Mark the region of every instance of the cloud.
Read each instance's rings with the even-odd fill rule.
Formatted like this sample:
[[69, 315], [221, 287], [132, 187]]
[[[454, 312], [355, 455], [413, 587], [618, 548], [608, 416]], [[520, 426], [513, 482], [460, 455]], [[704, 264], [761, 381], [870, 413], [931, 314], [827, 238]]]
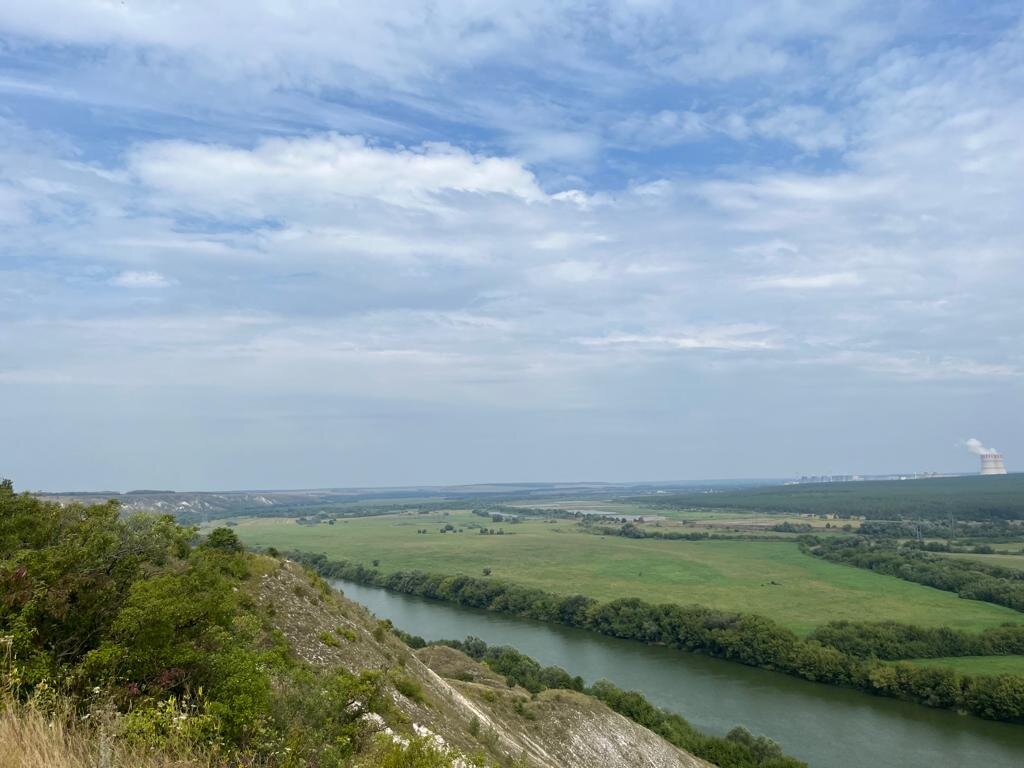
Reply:
[[154, 271], [129, 271], [121, 272], [109, 280], [111, 284], [119, 287], [136, 289], [157, 288], [165, 288], [171, 286], [174, 282], [162, 274]]
[[872, 352], [846, 351], [834, 355], [826, 361], [843, 366], [851, 366], [874, 373], [921, 381], [937, 381], [975, 379], [990, 380], [1004, 378], [1014, 379], [1024, 376], [1024, 370], [1020, 366], [999, 362], [987, 363], [968, 358], [948, 356], [931, 356], [918, 353], [899, 355]]
[[783, 106], [776, 111], [756, 119], [753, 124], [753, 130], [762, 137], [788, 141], [809, 152], [816, 152], [826, 149], [842, 149], [848, 141], [840, 119], [819, 107], [799, 104]]
[[363, 137], [331, 135], [309, 138], [264, 140], [251, 149], [177, 141], [142, 144], [131, 152], [128, 163], [132, 173], [170, 207], [218, 215], [271, 216], [291, 207], [289, 201], [300, 200], [306, 205], [314, 195], [320, 205], [349, 206], [352, 201], [370, 199], [401, 207], [418, 208], [438, 206], [443, 194], [506, 194], [528, 202], [546, 199], [532, 174], [514, 159], [474, 155], [446, 144], [427, 144], [412, 148], [372, 147]]
[[700, 6], [675, 2], [593, 4], [585, 15], [570, 3], [438, 4], [428, 9], [315, 4], [290, 15], [271, 2], [90, 4], [44, 0], [0, 7], [12, 70], [0, 82], [10, 101], [0, 127], [0, 336], [7, 387], [91, 382], [97, 387], [237, 393], [274, 402], [291, 397], [360, 412], [351, 398], [387, 398], [390, 406], [436, 405], [453, 422], [471, 403], [483, 412], [591, 413], [633, 425], [623, 402], [654, 416], [634, 429], [690, 424], [697, 409], [720, 423], [730, 418], [725, 399], [769, 411], [884, 412], [887, 403], [954, 414], [966, 401], [1010, 413], [1020, 400], [1023, 265], [1019, 210], [1024, 188], [1023, 30], [1017, 17], [956, 16], [966, 35], [944, 38], [945, 16], [918, 28], [919, 10], [890, 7], [860, 2]]
[[666, 334], [640, 334], [614, 333], [600, 337], [579, 339], [581, 344], [591, 347], [622, 347], [646, 349], [748, 351], [765, 351], [779, 348], [781, 344], [764, 336], [768, 328], [755, 325], [734, 325], [696, 330], [688, 333]]
[[840, 272], [811, 275], [787, 275], [757, 278], [753, 279], [750, 284], [753, 288], [774, 289], [789, 289], [802, 290], [825, 289], [840, 287], [851, 287], [861, 285], [864, 280], [854, 272]]

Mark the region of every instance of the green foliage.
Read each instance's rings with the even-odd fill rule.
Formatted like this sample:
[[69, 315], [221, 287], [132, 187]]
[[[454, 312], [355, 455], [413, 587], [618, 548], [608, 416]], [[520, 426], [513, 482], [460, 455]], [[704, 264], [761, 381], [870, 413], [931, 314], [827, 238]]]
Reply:
[[415, 680], [409, 677], [402, 675], [396, 675], [392, 681], [397, 691], [407, 698], [420, 704], [424, 704], [426, 700], [421, 685]]
[[[391, 712], [383, 673], [315, 672], [292, 656], [284, 640], [255, 609], [246, 589], [252, 561], [229, 528], [218, 529], [193, 548], [194, 530], [177, 526], [170, 517], [120, 517], [116, 503], [62, 506], [15, 493], [8, 482], [0, 486], [0, 635], [9, 638], [8, 667], [0, 671], [2, 689], [8, 694], [55, 708], [65, 700], [81, 714], [101, 702], [118, 710], [117, 736], [133, 748], [223, 755], [230, 764], [290, 768], [341, 768], [358, 764], [378, 746], [362, 717]], [[400, 751], [381, 751], [382, 765], [448, 766], [424, 744], [413, 743]], [[396, 686], [411, 698], [424, 697], [415, 680], [400, 678]], [[312, 576], [316, 589], [328, 589], [322, 579]], [[336, 645], [334, 633], [324, 633]]]
[[937, 658], [941, 657], [1024, 655], [1024, 625], [1008, 625], [973, 634], [946, 628], [926, 628], [894, 622], [852, 622], [842, 621], [828, 623], [814, 631], [808, 638], [848, 654], [864, 658], [876, 657], [882, 659]]
[[209, 533], [203, 544], [204, 547], [229, 553], [237, 553], [243, 551], [243, 546], [234, 531], [226, 527], [218, 527]]
[[379, 740], [379, 747], [374, 751], [372, 759], [374, 768], [451, 768], [453, 761], [446, 750], [439, 748], [426, 738], [419, 738], [413, 739], [407, 744], [398, 743], [383, 735]]
[[325, 631], [319, 634], [319, 638], [322, 643], [331, 647], [340, 647], [341, 643], [333, 633]]

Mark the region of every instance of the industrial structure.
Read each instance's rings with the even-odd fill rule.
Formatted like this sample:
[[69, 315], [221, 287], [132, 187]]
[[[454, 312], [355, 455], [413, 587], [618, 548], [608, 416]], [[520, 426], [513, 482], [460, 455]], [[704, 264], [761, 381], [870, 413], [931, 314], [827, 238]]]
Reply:
[[981, 466], [980, 475], [1003, 475], [1007, 474], [1002, 454], [995, 452], [986, 452], [980, 454]]

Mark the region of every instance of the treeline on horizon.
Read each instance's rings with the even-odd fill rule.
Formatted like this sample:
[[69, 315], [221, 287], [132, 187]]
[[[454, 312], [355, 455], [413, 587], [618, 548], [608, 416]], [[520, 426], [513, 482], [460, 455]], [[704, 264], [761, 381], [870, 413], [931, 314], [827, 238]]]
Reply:
[[[916, 666], [910, 663], [883, 661], [875, 656], [861, 657], [812, 637], [803, 639], [764, 616], [717, 610], [697, 605], [652, 604], [632, 597], [602, 603], [582, 595], [563, 597], [539, 589], [463, 575], [430, 574], [416, 571], [385, 574], [358, 563], [330, 560], [322, 554], [290, 553], [292, 557], [316, 569], [323, 576], [382, 587], [394, 591], [581, 628], [606, 635], [697, 652], [814, 681], [858, 689], [876, 694], [974, 714], [983, 718], [1024, 723], [1024, 676], [967, 676], [949, 668]], [[1012, 648], [1020, 648], [1019, 629], [1005, 627]], [[906, 651], [916, 653], [918, 647], [908, 645]]]
[[734, 727], [724, 738], [701, 733], [680, 715], [654, 706], [639, 692], [622, 690], [609, 681], [600, 680], [588, 686], [580, 676], [572, 676], [561, 667], [544, 666], [511, 646], [490, 646], [483, 640], [470, 636], [462, 640], [440, 640], [427, 643], [422, 637], [394, 629], [397, 635], [413, 648], [440, 645], [457, 649], [506, 678], [509, 685], [519, 685], [534, 695], [549, 689], [574, 690], [597, 698], [613, 710], [658, 734], [674, 745], [723, 768], [806, 768], [806, 764], [784, 754], [778, 744], [765, 736], [755, 736], [741, 726]]
[[398, 499], [395, 504], [381, 505], [383, 504], [362, 505], [345, 502], [334, 504], [305, 504], [307, 503], [264, 505], [246, 505], [231, 509], [196, 511], [176, 509], [173, 513], [176, 520], [183, 525], [196, 525], [211, 520], [229, 520], [236, 517], [255, 518], [271, 518], [282, 517], [304, 519], [310, 524], [353, 518], [389, 515], [398, 512], [413, 512], [424, 514], [452, 509], [452, 502], [422, 502], [403, 504]]
[[891, 520], [910, 519], [929, 520], [948, 519], [951, 515], [957, 520], [1024, 520], [1024, 472], [1003, 476], [978, 476], [887, 481], [859, 481], [759, 487], [741, 490], [709, 493], [678, 493], [630, 497], [623, 500], [644, 504], [654, 509], [729, 509], [796, 514], [834, 514], [841, 518], [862, 516], [869, 520]]
[[800, 547], [810, 554], [832, 562], [854, 566], [943, 590], [956, 593], [961, 598], [988, 602], [1024, 612], [1024, 571], [968, 560], [941, 556], [913, 546], [900, 546], [892, 542], [853, 537], [832, 538], [808, 536], [801, 539]]

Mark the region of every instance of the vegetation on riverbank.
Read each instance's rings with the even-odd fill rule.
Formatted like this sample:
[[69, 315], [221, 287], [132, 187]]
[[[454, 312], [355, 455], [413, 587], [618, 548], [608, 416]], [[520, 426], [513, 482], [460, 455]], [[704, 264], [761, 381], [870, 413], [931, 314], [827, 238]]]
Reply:
[[767, 618], [752, 614], [724, 612], [700, 606], [654, 605], [632, 597], [603, 603], [582, 595], [566, 596], [490, 579], [417, 572], [397, 572], [386, 575], [357, 563], [329, 560], [321, 554], [298, 554], [300, 559], [326, 576], [379, 586], [399, 592], [583, 628], [603, 634], [699, 652], [804, 678], [943, 708], [953, 709], [996, 720], [1024, 723], [1024, 678], [1013, 676], [966, 676], [948, 668], [926, 668], [903, 662], [887, 663], [871, 658], [861, 658], [814, 640], [805, 640]]
[[[414, 570], [480, 576], [487, 567], [495, 578], [564, 595], [582, 594], [602, 601], [634, 596], [653, 603], [697, 603], [721, 610], [762, 614], [803, 636], [827, 621], [871, 618], [975, 632], [1024, 618], [1011, 610], [979, 602], [958, 600], [954, 595], [860, 569], [835, 564], [801, 552], [795, 541], [748, 541], [743, 539], [674, 541], [591, 535], [582, 532], [575, 522], [531, 519], [515, 524], [493, 522], [468, 513], [454, 511], [449, 514], [400, 514], [340, 522], [334, 525], [302, 526], [291, 520], [241, 520], [234, 529], [247, 545], [322, 553], [332, 559], [361, 561], [368, 565], [378, 559], [381, 573]], [[505, 532], [500, 536], [479, 536], [480, 525]], [[440, 533], [449, 524], [456, 532]]]

